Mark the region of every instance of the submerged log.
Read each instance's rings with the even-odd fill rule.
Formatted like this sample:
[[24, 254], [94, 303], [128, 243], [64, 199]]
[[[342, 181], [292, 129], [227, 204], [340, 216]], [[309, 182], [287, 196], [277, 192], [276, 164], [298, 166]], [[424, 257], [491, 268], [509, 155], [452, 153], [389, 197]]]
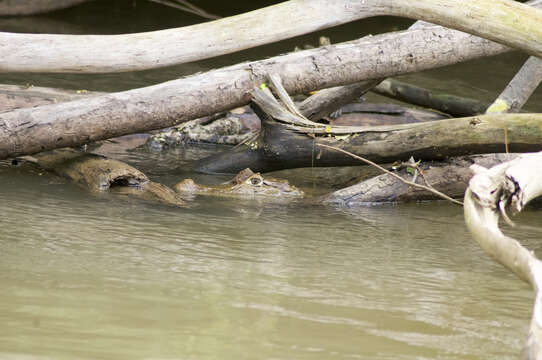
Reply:
[[[388, 174], [382, 174], [318, 198], [317, 202], [325, 204], [334, 204], [342, 206], [353, 206], [378, 203], [419, 201], [430, 200], [438, 200], [442, 198], [435, 193], [424, 189], [413, 187]], [[469, 181], [472, 176], [469, 166], [473, 164], [486, 167], [494, 166], [508, 160], [509, 156], [505, 154], [490, 154], [486, 155], [464, 156], [453, 158], [443, 162], [431, 162], [422, 164], [423, 176], [416, 176], [415, 182], [422, 185], [428, 185], [452, 198], [460, 198], [464, 196]], [[402, 177], [412, 181], [413, 174], [403, 169], [400, 173]]]
[[221, 55], [285, 39], [364, 18], [382, 15], [398, 16], [424, 20], [474, 34], [527, 52], [536, 56], [542, 56], [542, 29], [539, 25], [542, 21], [542, 12], [511, 0], [476, 0], [459, 3], [455, 0], [367, 0], [363, 1], [343, 0], [330, 1], [326, 0], [291, 0], [286, 2], [243, 14], [187, 27], [136, 34], [99, 36], [95, 35], [68, 35], [0, 33], [0, 46], [3, 55], [0, 59], [0, 72], [116, 72], [140, 70], [174, 65]]
[[113, 192], [169, 205], [178, 206], [184, 205], [182, 198], [170, 188], [161, 184], [152, 181], [142, 172], [127, 164], [117, 160], [109, 159], [103, 156], [69, 149], [64, 149], [40, 154], [33, 157], [23, 157], [24, 160], [37, 164], [40, 168], [70, 179], [79, 185], [93, 192]]

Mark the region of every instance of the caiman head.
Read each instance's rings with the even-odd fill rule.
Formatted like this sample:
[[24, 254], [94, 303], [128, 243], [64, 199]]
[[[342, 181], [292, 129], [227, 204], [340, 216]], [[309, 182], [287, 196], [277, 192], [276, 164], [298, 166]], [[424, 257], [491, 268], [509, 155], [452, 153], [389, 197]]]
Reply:
[[305, 196], [303, 192], [292, 185], [286, 180], [263, 177], [261, 174], [253, 172], [247, 168], [238, 173], [233, 179], [224, 184], [213, 186], [208, 186], [196, 184], [192, 179], [186, 179], [175, 185], [175, 190], [181, 193], [217, 195], [218, 196], [256, 196], [279, 197], [300, 197]]

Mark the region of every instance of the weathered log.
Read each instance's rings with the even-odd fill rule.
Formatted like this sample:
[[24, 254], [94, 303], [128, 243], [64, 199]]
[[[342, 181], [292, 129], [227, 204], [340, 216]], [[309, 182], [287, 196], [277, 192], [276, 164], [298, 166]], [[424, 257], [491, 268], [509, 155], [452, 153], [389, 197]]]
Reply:
[[[442, 198], [430, 191], [410, 186], [389, 174], [382, 174], [318, 198], [317, 202], [327, 204], [335, 204], [341, 206], [352, 206], [368, 204], [391, 202], [401, 202], [431, 200], [438, 200]], [[486, 167], [494, 166], [508, 160], [508, 156], [504, 154], [490, 154], [486, 155], [464, 156], [453, 158], [443, 162], [431, 162], [422, 164], [423, 176], [417, 176], [416, 183], [425, 185], [424, 178], [432, 188], [453, 198], [460, 198], [464, 196], [469, 181], [472, 176], [469, 166], [473, 164]], [[412, 179], [413, 175], [403, 169], [400, 173], [402, 177]]]
[[534, 91], [539, 85], [542, 80], [542, 59], [535, 57], [530, 57], [499, 96], [487, 110], [490, 113], [495, 112], [499, 113], [506, 112], [518, 112], [527, 101]]
[[464, 31], [523, 50], [532, 55], [542, 56], [542, 29], [539, 25], [542, 21], [542, 12], [527, 5], [510, 0], [478, 0], [459, 3], [455, 0], [419, 0], [414, 2], [410, 0], [310, 0], [292, 0], [251, 12], [206, 23], [181, 28], [126, 35], [81, 35], [75, 36], [65, 35], [0, 33], [0, 46], [2, 53], [0, 60], [0, 72], [117, 72], [149, 69], [184, 63], [225, 54], [269, 43], [364, 18], [381, 15], [391, 15], [420, 19]]
[[227, 112], [216, 114], [212, 116], [190, 121], [176, 127], [162, 131], [150, 137], [146, 144], [147, 148], [154, 151], [180, 147], [193, 143], [205, 143], [231, 145], [236, 145], [246, 141], [258, 135], [260, 128], [260, 120], [248, 106], [244, 106]]
[[522, 114], [486, 115], [475, 117], [460, 118], [422, 123], [408, 124], [380, 127], [376, 126], [363, 132], [344, 137], [320, 137], [312, 138], [308, 135], [295, 133], [257, 110], [258, 115], [263, 119], [263, 131], [259, 140], [225, 153], [212, 156], [198, 161], [195, 166], [196, 171], [207, 173], [235, 173], [247, 167], [259, 172], [265, 172], [289, 168], [356, 165], [360, 162], [346, 155], [318, 147], [320, 143], [325, 145], [334, 146], [378, 163], [385, 163], [400, 160], [406, 161], [412, 156], [423, 161], [442, 160], [454, 156], [505, 152], [503, 128], [507, 127], [510, 152], [528, 152], [542, 149], [542, 114]]
[[123, 162], [99, 155], [68, 149], [64, 149], [39, 154], [34, 157], [26, 157], [22, 159], [36, 164], [41, 168], [72, 180], [77, 184], [95, 193], [104, 192], [111, 192], [136, 197], [147, 200], [175, 206], [181, 206], [185, 204], [180, 196], [168, 187], [152, 181], [142, 172]]
[[0, 113], [22, 108], [32, 107], [85, 98], [91, 96], [103, 94], [98, 92], [78, 91], [52, 88], [29, 86], [24, 86], [0, 84]]
[[470, 116], [485, 113], [489, 105], [476, 100], [442, 93], [438, 93], [419, 87], [392, 79], [388, 79], [383, 81], [371, 90], [380, 95], [395, 99], [416, 105], [441, 111], [456, 117]]
[[81, 4], [91, 0], [23, 0], [25, 1], [17, 0], [2, 0], [0, 3], [0, 16], [33, 15], [62, 9]]
[[500, 263], [521, 279], [531, 285], [535, 291], [535, 298], [531, 322], [528, 337], [521, 358], [527, 360], [538, 360], [542, 358], [542, 289], [542, 263], [533, 252], [525, 248], [516, 240], [503, 234], [499, 228], [499, 216], [507, 206], [516, 212], [521, 211], [529, 201], [542, 195], [542, 153], [525, 154], [518, 158], [506, 163], [488, 169], [478, 166], [473, 168], [476, 174], [471, 180], [465, 196], [464, 205], [465, 220], [468, 228], [473, 237], [484, 251], [495, 260]]
[[313, 121], [317, 121], [328, 115], [332, 112], [340, 108], [344, 105], [348, 104], [356, 100], [379, 83], [380, 79], [374, 80], [362, 81], [362, 82], [349, 85], [330, 88], [322, 90], [315, 94], [309, 97], [298, 106], [300, 111], [309, 119]]
[[[380, 35], [361, 40], [294, 53], [256, 62], [241, 64], [148, 87], [81, 100], [0, 114], [0, 159], [64, 147], [80, 145], [94, 141], [173, 126], [183, 122], [247, 104], [250, 99], [249, 91], [264, 80], [267, 73], [280, 73], [288, 93], [294, 94], [372, 79], [376, 79], [453, 64], [484, 56], [494, 55], [507, 51], [506, 47], [468, 34], [439, 27]], [[435, 58], [434, 53], [447, 53], [446, 57]]]
[[388, 125], [410, 123], [416, 123], [428, 121], [442, 120], [450, 117], [444, 114], [435, 111], [411, 108], [396, 104], [380, 103], [354, 103], [343, 106], [340, 110], [341, 115], [334, 119], [330, 119], [329, 123], [333, 128], [339, 126], [369, 126]]

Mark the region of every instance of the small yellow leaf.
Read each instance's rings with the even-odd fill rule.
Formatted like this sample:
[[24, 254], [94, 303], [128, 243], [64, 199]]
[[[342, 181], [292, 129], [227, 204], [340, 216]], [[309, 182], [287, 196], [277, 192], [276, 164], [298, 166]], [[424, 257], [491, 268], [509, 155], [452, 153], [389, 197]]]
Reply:
[[499, 99], [497, 99], [486, 111], [486, 113], [499, 113], [504, 112], [509, 108], [508, 104], [505, 100]]
[[327, 125], [324, 130], [326, 133], [331, 133], [332, 129], [331, 126]]
[[263, 90], [263, 89], [267, 88], [267, 84], [265, 83], [261, 83], [259, 86], [259, 88]]

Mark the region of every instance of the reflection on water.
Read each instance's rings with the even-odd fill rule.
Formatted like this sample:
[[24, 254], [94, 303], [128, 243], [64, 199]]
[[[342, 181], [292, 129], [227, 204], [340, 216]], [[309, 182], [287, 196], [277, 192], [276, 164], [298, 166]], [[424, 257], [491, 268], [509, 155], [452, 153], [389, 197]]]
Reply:
[[[51, 359], [497, 359], [516, 359], [527, 332], [532, 293], [528, 287], [486, 257], [465, 231], [461, 209], [443, 202], [355, 209], [337, 209], [307, 205], [196, 198], [183, 210], [118, 197], [93, 195], [59, 178], [24, 167], [13, 167], [7, 162], [0, 162], [0, 289], [0, 358]], [[145, 2], [118, 0], [112, 11], [99, 10], [111, 2], [97, 1], [76, 9], [25, 20], [0, 19], [0, 30], [87, 33], [144, 31], [198, 21]], [[113, 91], [156, 83], [201, 70], [287, 51], [297, 45], [317, 41], [318, 33], [227, 57], [155, 71], [100, 76], [2, 74], [0, 82]], [[502, 86], [485, 80], [492, 72], [513, 71], [498, 58], [481, 71], [478, 62], [410, 77], [419, 84], [458, 93], [485, 94], [479, 87], [486, 86], [489, 100]], [[184, 176], [195, 176], [196, 181], [226, 181], [189, 173], [189, 159], [204, 155], [184, 148], [176, 155], [134, 153], [113, 153], [144, 171], [154, 180], [171, 185]], [[368, 33], [408, 26], [409, 22], [378, 18], [322, 32], [338, 41]], [[537, 251], [541, 230], [529, 228], [524, 242]], [[540, 211], [522, 214], [521, 222], [537, 227]], [[235, 2], [233, 10], [215, 9], [222, 14], [241, 9], [245, 3]], [[519, 64], [517, 54], [510, 57]], [[250, 2], [256, 8], [262, 2]]]

